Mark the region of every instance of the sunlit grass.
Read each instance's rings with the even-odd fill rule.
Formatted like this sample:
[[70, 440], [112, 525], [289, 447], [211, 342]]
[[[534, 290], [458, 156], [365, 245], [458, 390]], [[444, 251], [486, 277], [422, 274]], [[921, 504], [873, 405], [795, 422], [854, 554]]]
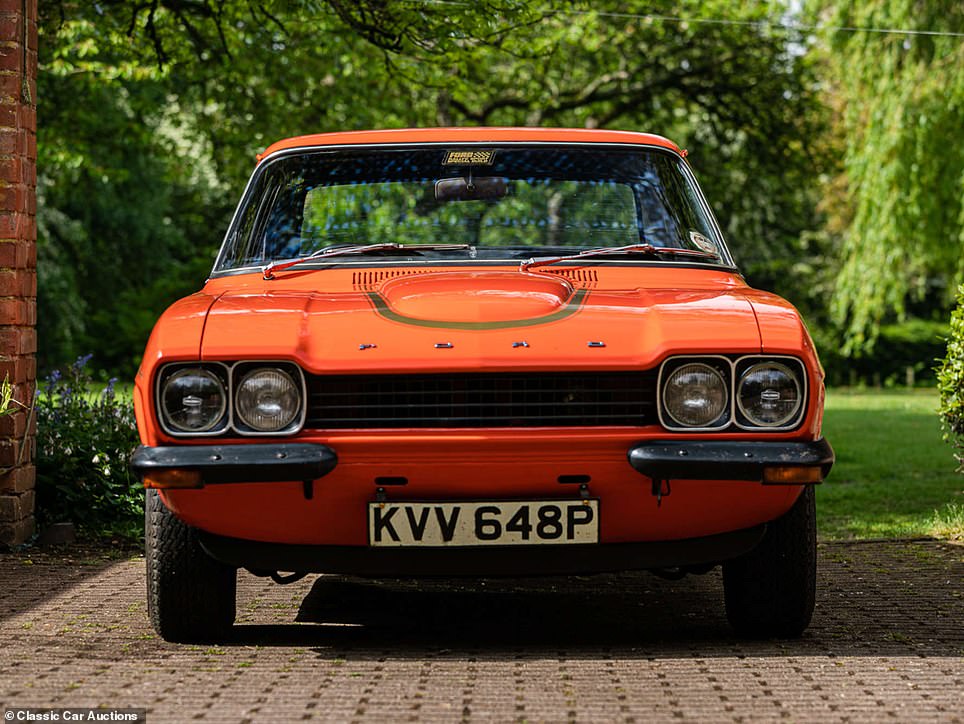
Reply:
[[942, 509], [936, 511], [931, 519], [930, 534], [935, 537], [960, 543], [964, 543], [964, 505], [955, 503], [949, 503]]
[[964, 507], [964, 475], [956, 472], [957, 464], [952, 446], [943, 441], [937, 409], [939, 399], [933, 390], [883, 391], [857, 391], [834, 389], [828, 395], [824, 432], [835, 449], [837, 460], [829, 479], [817, 489], [818, 521], [821, 536], [825, 538], [860, 538], [934, 536], [945, 538], [960, 537]]
[[[115, 397], [120, 400], [132, 401], [133, 397], [133, 383], [125, 381], [123, 382], [119, 381], [114, 384], [113, 388]], [[100, 396], [107, 387], [107, 383], [101, 382], [93, 382], [89, 385], [88, 392], [93, 396]]]

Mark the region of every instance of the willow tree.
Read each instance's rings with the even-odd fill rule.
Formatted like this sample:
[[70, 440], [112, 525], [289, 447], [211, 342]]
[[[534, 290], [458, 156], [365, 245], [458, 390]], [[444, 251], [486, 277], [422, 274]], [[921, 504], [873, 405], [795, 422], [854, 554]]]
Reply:
[[865, 0], [840, 4], [821, 18], [829, 38], [830, 99], [837, 113], [838, 132], [843, 139], [842, 176], [828, 188], [831, 227], [841, 231], [841, 262], [832, 310], [846, 337], [846, 351], [853, 354], [872, 348], [881, 324], [905, 316], [910, 304], [936, 292], [945, 311], [949, 308], [957, 284], [964, 273], [964, 149], [961, 139], [964, 117], [964, 4], [935, 0]]

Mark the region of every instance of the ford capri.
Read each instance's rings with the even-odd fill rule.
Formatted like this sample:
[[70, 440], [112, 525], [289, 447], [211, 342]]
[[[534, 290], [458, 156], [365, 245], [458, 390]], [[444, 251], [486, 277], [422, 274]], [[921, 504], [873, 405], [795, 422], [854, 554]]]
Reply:
[[816, 572], [814, 485], [826, 478], [835, 456], [822, 434], [823, 370], [798, 311], [780, 297], [747, 286], [681, 148], [657, 135], [603, 130], [460, 128], [330, 133], [280, 140], [258, 158], [204, 288], [167, 308], [153, 330], [135, 380], [135, 406], [141, 444], [131, 462], [146, 489], [147, 600], [151, 622], [163, 639], [182, 642], [220, 640], [233, 626], [238, 569], [284, 582], [315, 572], [375, 577], [567, 575], [645, 569], [669, 577], [721, 568], [726, 615], [739, 635], [792, 638], [807, 629], [814, 606]]

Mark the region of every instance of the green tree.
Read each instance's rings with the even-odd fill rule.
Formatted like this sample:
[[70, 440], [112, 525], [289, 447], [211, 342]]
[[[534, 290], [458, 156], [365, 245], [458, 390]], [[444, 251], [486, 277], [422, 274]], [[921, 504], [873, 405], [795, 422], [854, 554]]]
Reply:
[[197, 265], [202, 253], [211, 257], [219, 239], [211, 230], [223, 225], [230, 208], [225, 198], [219, 198], [218, 183], [203, 174], [204, 159], [185, 165], [191, 140], [179, 129], [168, 106], [167, 78], [155, 68], [132, 59], [120, 40], [92, 22], [81, 20], [58, 27], [56, 36], [43, 43], [38, 87], [43, 111], [38, 138], [39, 173], [38, 240], [40, 364], [48, 370], [83, 352], [97, 349], [99, 364], [128, 372], [153, 323], [140, 317], [137, 310], [152, 306], [156, 311], [203, 280], [205, 270]]
[[[660, 132], [685, 145], [740, 261], [753, 279], [794, 297], [804, 291], [784, 269], [808, 251], [799, 243], [800, 231], [818, 226], [816, 169], [824, 168], [823, 117], [809, 59], [793, 49], [805, 40], [769, 26], [785, 9], [777, 0], [734, 5], [717, 0], [697, 5], [678, 1], [574, 3], [491, 0], [480, 3], [413, 3], [400, 0], [216, 2], [106, 0], [90, 4], [63, 1], [43, 4], [40, 93], [45, 110], [39, 136], [44, 204], [41, 221], [42, 358], [47, 368], [97, 346], [100, 366], [131, 368], [162, 305], [201, 284], [255, 154], [279, 137], [329, 130], [450, 124], [519, 124], [611, 127]], [[701, 23], [721, 18], [736, 20], [736, 24]]]
[[[843, 143], [841, 175], [828, 190], [827, 204], [831, 214], [831, 230], [838, 232], [841, 261], [833, 306], [834, 319], [844, 332], [846, 351], [853, 354], [872, 348], [882, 324], [892, 320], [947, 312], [964, 269], [964, 145], [960, 141], [964, 113], [964, 5], [936, 0], [864, 0], [837, 4], [820, 16], [827, 26], [909, 30], [923, 33], [827, 31], [827, 80], [829, 101], [835, 111], [836, 133]], [[957, 34], [935, 36], [932, 31]]]
[[[750, 275], [762, 283], [780, 282], [778, 275], [767, 275], [767, 268], [794, 253], [801, 230], [815, 226], [816, 181], [812, 169], [824, 165], [821, 146], [809, 140], [820, 136], [822, 116], [807, 58], [791, 54], [792, 33], [771, 30], [766, 23], [779, 15], [778, 3], [703, 3], [699, 5], [666, 3], [593, 3], [591, 12], [560, 12], [539, 26], [544, 51], [525, 58], [488, 57], [461, 69], [441, 103], [458, 122], [565, 125], [649, 130], [669, 136], [690, 150], [690, 158], [726, 231], [736, 257]], [[736, 24], [716, 24], [718, 18], [732, 19]], [[488, 48], [479, 53], [492, 56]]]

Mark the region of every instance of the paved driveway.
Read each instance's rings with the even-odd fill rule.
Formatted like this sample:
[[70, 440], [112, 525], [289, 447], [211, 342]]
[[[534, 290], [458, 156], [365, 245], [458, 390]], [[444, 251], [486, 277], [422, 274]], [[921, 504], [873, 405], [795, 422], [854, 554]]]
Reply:
[[722, 721], [964, 721], [964, 548], [919, 541], [822, 545], [820, 589], [814, 623], [800, 641], [746, 643], [732, 638], [723, 616], [719, 573], [671, 582], [646, 574], [527, 581], [374, 582], [343, 577], [312, 577], [285, 588], [242, 574], [236, 639], [217, 647], [167, 645], [153, 635], [145, 618], [142, 559], [64, 561], [62, 554], [0, 554], [0, 706], [146, 706], [149, 721], [636, 721], [669, 720]]

